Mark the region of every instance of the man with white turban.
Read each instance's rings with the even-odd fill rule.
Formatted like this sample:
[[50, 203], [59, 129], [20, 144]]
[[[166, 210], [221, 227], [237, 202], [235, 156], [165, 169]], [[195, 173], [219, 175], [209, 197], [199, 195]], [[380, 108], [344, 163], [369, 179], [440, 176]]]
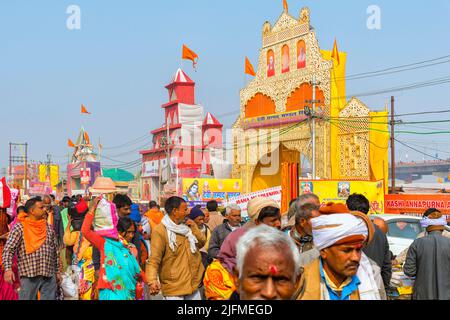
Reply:
[[373, 238], [373, 229], [364, 215], [356, 212], [351, 213], [325, 214], [311, 220], [313, 237], [315, 246], [320, 252], [320, 257], [304, 267], [297, 296], [297, 300], [381, 300], [386, 299], [379, 267], [362, 253], [362, 248]]
[[422, 227], [426, 228], [427, 235], [414, 241], [408, 251], [405, 264], [403, 268], [405, 275], [416, 278], [413, 291], [413, 300], [450, 300], [450, 239], [444, 236], [443, 232], [447, 223], [446, 217], [439, 211], [435, 209], [429, 209], [426, 213], [421, 221]]

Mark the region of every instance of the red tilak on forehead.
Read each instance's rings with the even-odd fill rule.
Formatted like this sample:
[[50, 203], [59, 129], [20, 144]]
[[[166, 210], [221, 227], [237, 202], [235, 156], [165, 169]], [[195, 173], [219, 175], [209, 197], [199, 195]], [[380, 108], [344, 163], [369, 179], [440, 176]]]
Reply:
[[269, 269], [270, 269], [270, 272], [271, 274], [276, 276], [276, 274], [277, 276], [279, 272], [277, 267], [273, 265], [271, 265]]

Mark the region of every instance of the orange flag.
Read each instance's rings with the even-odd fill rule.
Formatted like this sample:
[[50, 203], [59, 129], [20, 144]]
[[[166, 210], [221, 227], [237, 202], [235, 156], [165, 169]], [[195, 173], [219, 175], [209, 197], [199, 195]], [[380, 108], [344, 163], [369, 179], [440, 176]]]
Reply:
[[193, 66], [195, 69], [198, 60], [198, 56], [195, 52], [190, 49], [185, 45], [183, 45], [182, 55], [182, 59], [192, 60], [191, 61], [193, 62]]
[[81, 106], [81, 113], [84, 114], [91, 114], [90, 111], [89, 113], [83, 104]]
[[70, 139], [68, 139], [68, 147], [72, 147], [72, 148], [76, 147], [72, 140]]
[[337, 61], [337, 65], [341, 64], [340, 63], [339, 53], [336, 39], [335, 39], [332, 53], [331, 57]]
[[283, 0], [283, 4], [285, 12], [288, 12], [288, 5], [287, 0]]
[[245, 74], [251, 75], [252, 76], [256, 76], [256, 72], [255, 74], [254, 68], [249, 59], [248, 58], [247, 56], [245, 59]]
[[90, 143], [90, 140], [88, 135], [87, 132], [84, 132], [84, 137], [86, 141], [86, 142], [89, 146]]

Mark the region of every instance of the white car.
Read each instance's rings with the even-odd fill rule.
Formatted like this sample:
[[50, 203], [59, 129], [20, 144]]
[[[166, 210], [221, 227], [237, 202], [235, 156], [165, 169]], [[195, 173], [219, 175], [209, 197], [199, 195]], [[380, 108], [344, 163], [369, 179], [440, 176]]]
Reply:
[[[425, 229], [421, 227], [420, 223], [421, 217], [405, 215], [383, 214], [381, 215], [371, 215], [370, 218], [372, 219], [377, 218], [381, 218], [386, 221], [389, 230], [387, 236], [390, 248], [393, 254], [396, 256], [409, 247], [414, 241], [421, 232], [425, 231]], [[450, 232], [450, 227], [446, 226], [446, 230]]]

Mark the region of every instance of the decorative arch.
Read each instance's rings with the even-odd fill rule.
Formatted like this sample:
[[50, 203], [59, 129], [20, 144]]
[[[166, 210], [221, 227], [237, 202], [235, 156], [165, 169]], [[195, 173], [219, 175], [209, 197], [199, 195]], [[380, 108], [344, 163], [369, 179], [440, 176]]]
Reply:
[[[302, 110], [306, 106], [312, 107], [312, 103], [308, 102], [312, 100], [312, 95], [313, 91], [312, 86], [308, 83], [303, 83], [295, 90], [293, 92], [287, 100], [286, 108], [286, 112], [291, 111], [295, 111]], [[316, 103], [316, 107], [325, 106], [325, 97], [323, 91], [316, 86], [316, 100], [320, 100], [320, 103]]]
[[245, 118], [252, 118], [265, 115], [270, 115], [276, 113], [276, 106], [274, 101], [269, 97], [258, 92], [247, 104], [245, 108]]

